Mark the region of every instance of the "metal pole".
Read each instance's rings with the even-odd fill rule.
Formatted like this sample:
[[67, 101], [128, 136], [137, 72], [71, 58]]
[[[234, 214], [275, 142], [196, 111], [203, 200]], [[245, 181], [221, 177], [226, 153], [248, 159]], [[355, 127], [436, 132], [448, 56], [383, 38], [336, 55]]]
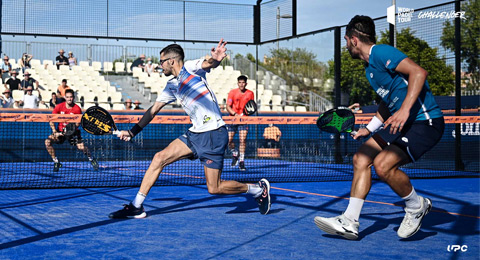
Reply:
[[[340, 85], [341, 77], [341, 28], [336, 26], [334, 33], [334, 64], [335, 96], [335, 107], [340, 106], [341, 100], [341, 83]], [[338, 164], [343, 162], [341, 154], [340, 134], [335, 134], [335, 162]]]
[[[455, 35], [454, 39], [455, 49], [455, 116], [461, 116], [461, 50], [460, 52], [461, 44], [461, 35], [460, 31], [461, 25], [459, 17], [455, 17]], [[461, 124], [455, 124], [455, 170], [464, 170], [464, 165], [462, 160], [461, 147]], [[460, 12], [460, 0], [455, 0], [455, 12]]]
[[279, 49], [279, 42], [280, 20], [280, 7], [277, 7], [276, 24], [276, 31], [277, 47], [277, 52]]

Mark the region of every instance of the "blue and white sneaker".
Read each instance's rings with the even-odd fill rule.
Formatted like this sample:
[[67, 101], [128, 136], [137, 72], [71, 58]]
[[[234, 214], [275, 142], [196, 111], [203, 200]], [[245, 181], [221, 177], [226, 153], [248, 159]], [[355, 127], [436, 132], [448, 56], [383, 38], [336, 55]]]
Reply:
[[269, 211], [271, 206], [270, 193], [270, 186], [269, 181], [264, 178], [259, 181], [259, 186], [263, 189], [262, 193], [259, 197], [255, 198], [257, 202], [259, 207], [260, 213], [264, 215], [268, 214]]

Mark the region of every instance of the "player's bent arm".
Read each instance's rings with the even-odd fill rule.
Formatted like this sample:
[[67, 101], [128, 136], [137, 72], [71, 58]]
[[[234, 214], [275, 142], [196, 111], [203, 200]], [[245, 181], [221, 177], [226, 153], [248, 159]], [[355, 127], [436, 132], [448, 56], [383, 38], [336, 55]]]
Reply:
[[402, 104], [401, 109], [405, 109], [409, 111], [416, 101], [419, 95], [423, 88], [426, 79], [428, 75], [428, 72], [414, 62], [408, 58], [403, 59], [398, 65], [395, 70], [396, 71], [405, 75], [408, 75], [408, 88], [407, 93], [405, 99]]
[[49, 124], [52, 130], [52, 133], [56, 133], [57, 132], [55, 126], [54, 122], [49, 122]]
[[226, 108], [227, 111], [231, 116], [235, 116], [236, 114], [236, 113], [231, 106], [232, 105], [228, 105], [227, 103]]
[[212, 58], [207, 59], [209, 60], [204, 60], [202, 64], [202, 69], [206, 71], [210, 70], [210, 69], [218, 67], [221, 61], [218, 61]]

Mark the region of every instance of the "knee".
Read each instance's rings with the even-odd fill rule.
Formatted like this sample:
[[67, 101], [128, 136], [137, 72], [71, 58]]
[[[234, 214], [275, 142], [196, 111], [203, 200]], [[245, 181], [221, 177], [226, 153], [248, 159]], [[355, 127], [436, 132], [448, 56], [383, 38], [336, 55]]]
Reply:
[[167, 165], [166, 161], [167, 161], [165, 154], [161, 151], [162, 152], [157, 152], [154, 157], [153, 160], [153, 161], [155, 164], [163, 167]]
[[216, 195], [223, 194], [220, 188], [221, 187], [208, 185], [208, 192], [213, 195]]
[[46, 139], [45, 141], [45, 145], [46, 147], [50, 147], [51, 145], [51, 140], [50, 139]]
[[389, 178], [393, 171], [392, 172], [392, 168], [388, 162], [385, 161], [387, 160], [378, 159], [380, 160], [375, 160], [373, 166], [374, 164], [375, 171], [381, 180], [386, 180]]
[[365, 169], [371, 166], [372, 162], [370, 158], [362, 154], [358, 153], [356, 153], [353, 157], [353, 164], [355, 168], [360, 169]]

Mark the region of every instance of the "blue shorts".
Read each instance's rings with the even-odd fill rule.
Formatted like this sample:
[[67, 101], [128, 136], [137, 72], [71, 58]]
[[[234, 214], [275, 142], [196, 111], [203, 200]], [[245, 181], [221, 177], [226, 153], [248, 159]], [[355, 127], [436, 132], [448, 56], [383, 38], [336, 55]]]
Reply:
[[201, 133], [197, 133], [188, 131], [183, 135], [177, 138], [186, 144], [192, 151], [194, 155], [189, 159], [200, 159], [201, 163], [205, 166], [209, 168], [218, 169], [223, 169], [224, 154], [228, 144], [228, 136], [227, 131], [225, 125], [217, 129]]
[[246, 124], [229, 124], [231, 125], [227, 125], [228, 132], [234, 132], [243, 131], [245, 131], [243, 130], [248, 131], [248, 125]]
[[373, 135], [374, 140], [382, 147], [382, 149], [391, 144], [395, 145], [402, 149], [410, 158], [413, 163], [420, 158], [420, 157], [436, 145], [443, 135], [445, 125], [443, 117], [429, 120], [415, 121], [411, 124], [405, 126], [400, 133], [394, 134], [389, 134], [390, 126], [384, 129], [382, 129]]

